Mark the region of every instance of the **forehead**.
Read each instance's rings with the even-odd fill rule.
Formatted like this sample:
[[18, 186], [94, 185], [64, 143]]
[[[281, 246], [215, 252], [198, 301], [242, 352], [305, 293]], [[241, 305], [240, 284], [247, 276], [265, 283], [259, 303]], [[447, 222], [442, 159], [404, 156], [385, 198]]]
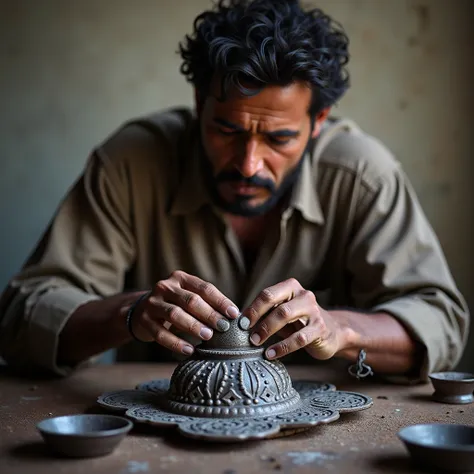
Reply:
[[286, 86], [267, 86], [256, 95], [250, 97], [244, 96], [236, 91], [231, 91], [225, 101], [220, 101], [216, 99], [217, 93], [214, 87], [207, 101], [211, 114], [211, 118], [218, 116], [230, 119], [247, 119], [277, 122], [300, 122], [308, 119], [308, 112], [310, 105], [312, 93], [310, 88], [303, 83], [296, 82]]

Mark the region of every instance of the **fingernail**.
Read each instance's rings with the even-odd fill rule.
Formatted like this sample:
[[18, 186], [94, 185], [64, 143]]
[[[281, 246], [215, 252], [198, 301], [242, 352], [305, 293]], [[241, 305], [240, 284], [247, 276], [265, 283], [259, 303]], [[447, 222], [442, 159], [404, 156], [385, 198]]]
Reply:
[[236, 307], [232, 306], [228, 308], [226, 312], [227, 316], [228, 316], [233, 319], [237, 318], [238, 317], [240, 313], [238, 309]]
[[256, 345], [258, 345], [260, 343], [261, 339], [261, 337], [256, 333], [254, 333], [250, 338], [251, 342]]
[[267, 349], [266, 355], [268, 359], [271, 359], [275, 357], [276, 355], [276, 351], [273, 349], [269, 349], [268, 351]]
[[239, 323], [239, 327], [243, 330], [248, 330], [250, 326], [250, 319], [244, 316], [240, 319]]
[[193, 347], [189, 345], [185, 345], [182, 349], [182, 351], [185, 355], [189, 355], [193, 354], [194, 350], [194, 348]]
[[217, 329], [222, 332], [226, 332], [230, 327], [230, 323], [226, 320], [222, 319], [217, 322]]
[[211, 338], [213, 334], [212, 330], [208, 328], [202, 328], [200, 332], [201, 339], [202, 338], [207, 340]]

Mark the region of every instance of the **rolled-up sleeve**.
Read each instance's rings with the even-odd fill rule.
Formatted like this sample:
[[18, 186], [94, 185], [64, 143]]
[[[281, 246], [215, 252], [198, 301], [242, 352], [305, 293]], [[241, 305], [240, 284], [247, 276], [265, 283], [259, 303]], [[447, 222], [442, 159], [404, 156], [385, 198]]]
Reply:
[[458, 289], [448, 267], [439, 242], [423, 211], [410, 183], [399, 167], [395, 168], [362, 187], [360, 210], [347, 255], [352, 298], [355, 306], [375, 312], [384, 312], [392, 315], [403, 325], [413, 338], [425, 348], [423, 361], [417, 373], [412, 374], [411, 381], [426, 380], [429, 372], [452, 369], [459, 361], [467, 340], [469, 325], [469, 312], [465, 301]]
[[101, 150], [97, 150], [90, 157], [84, 172], [62, 201], [48, 229], [21, 271], [10, 282], [0, 298], [0, 355], [11, 365], [20, 368], [42, 368], [63, 376], [74, 368], [57, 366], [57, 348], [60, 333], [75, 310], [80, 306], [90, 301], [117, 293], [123, 289], [125, 274], [132, 264], [135, 250], [126, 187], [125, 170], [121, 170], [119, 163], [111, 161]]

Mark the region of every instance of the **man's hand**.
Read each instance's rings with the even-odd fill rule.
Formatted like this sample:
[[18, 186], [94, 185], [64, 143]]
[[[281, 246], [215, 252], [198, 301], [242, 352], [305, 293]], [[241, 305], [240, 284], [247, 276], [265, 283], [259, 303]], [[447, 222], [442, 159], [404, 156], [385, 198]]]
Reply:
[[207, 340], [212, 337], [214, 329], [223, 332], [229, 328], [229, 323], [226, 318], [234, 319], [239, 315], [239, 311], [235, 304], [221, 293], [215, 286], [196, 277], [181, 271], [176, 271], [167, 279], [158, 282], [149, 296], [139, 304], [133, 315], [133, 331], [137, 338], [144, 341], [154, 341], [174, 352], [191, 355], [195, 348], [188, 342], [178, 337], [169, 330], [172, 325], [181, 331], [194, 336], [202, 340]]
[[290, 279], [263, 290], [252, 303], [242, 314], [250, 320], [251, 340], [255, 345], [261, 345], [270, 337], [276, 334], [283, 338], [280, 342], [267, 348], [265, 356], [269, 359], [280, 358], [299, 349], [303, 348], [314, 358], [323, 360], [331, 358], [344, 347], [345, 330], [338, 323], [334, 317], [318, 305], [314, 293], [304, 289], [296, 279]]

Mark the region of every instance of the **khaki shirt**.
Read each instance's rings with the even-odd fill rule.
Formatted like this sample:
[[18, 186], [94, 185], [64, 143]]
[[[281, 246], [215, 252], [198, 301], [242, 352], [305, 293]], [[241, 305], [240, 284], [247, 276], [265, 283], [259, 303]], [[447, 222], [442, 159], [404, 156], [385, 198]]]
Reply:
[[[426, 347], [426, 357], [420, 374], [423, 379], [429, 371], [451, 369], [459, 359], [467, 338], [469, 317], [466, 305], [453, 280], [439, 244], [400, 165], [383, 145], [347, 120], [328, 121], [310, 154], [306, 156], [301, 174], [278, 226], [269, 229], [253, 269], [248, 272], [236, 237], [219, 212], [211, 203], [201, 174], [196, 122], [190, 110], [174, 109], [125, 124], [92, 153], [83, 173], [62, 202], [47, 231], [21, 272], [13, 278], [0, 301], [0, 353], [10, 364], [40, 366], [65, 375], [71, 368], [56, 365], [58, 335], [76, 308], [85, 302], [128, 290], [147, 289], [179, 269], [211, 282], [242, 309], [252, 301], [262, 289], [292, 277], [314, 293], [323, 307], [350, 307], [361, 311], [388, 312], [400, 321], [412, 335]], [[134, 343], [130, 353], [144, 352]]]

